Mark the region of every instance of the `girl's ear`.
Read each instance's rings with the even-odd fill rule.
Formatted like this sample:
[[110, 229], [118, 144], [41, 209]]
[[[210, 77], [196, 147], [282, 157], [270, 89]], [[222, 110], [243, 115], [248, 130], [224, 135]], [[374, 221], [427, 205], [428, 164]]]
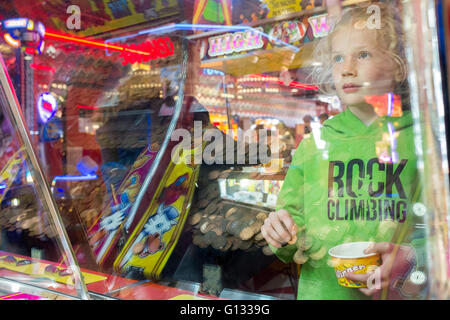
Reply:
[[405, 81], [407, 77], [407, 70], [406, 65], [402, 59], [398, 57], [394, 57], [394, 59], [396, 66], [396, 70], [394, 76], [394, 78], [397, 83], [401, 83]]

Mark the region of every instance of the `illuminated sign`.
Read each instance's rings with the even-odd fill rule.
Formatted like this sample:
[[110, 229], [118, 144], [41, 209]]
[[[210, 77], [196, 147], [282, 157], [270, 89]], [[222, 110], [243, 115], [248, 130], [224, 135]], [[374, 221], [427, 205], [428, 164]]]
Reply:
[[[250, 28], [244, 31], [239, 31], [232, 33], [228, 33], [212, 37], [208, 39], [208, 52], [209, 57], [214, 57], [232, 54], [232, 53], [245, 52], [256, 49], [260, 49], [264, 47], [270, 48], [270, 44], [292, 48], [296, 53], [300, 49], [296, 46], [301, 42], [307, 42], [311, 41], [315, 38], [325, 37], [329, 34], [331, 27], [329, 23], [328, 14], [323, 14], [310, 17], [306, 21], [294, 20], [280, 22], [262, 27], [254, 28]], [[264, 36], [269, 41], [264, 41]]]
[[60, 140], [63, 136], [63, 125], [61, 120], [57, 117], [52, 117], [44, 126], [42, 130], [42, 137], [41, 135], [42, 141], [46, 142]]
[[46, 38], [86, 46], [102, 49], [120, 52], [120, 57], [123, 58], [122, 64], [125, 65], [129, 63], [132, 64], [146, 62], [156, 59], [171, 56], [174, 54], [174, 45], [169, 37], [158, 38], [139, 44], [133, 44], [120, 46], [106, 43], [101, 41], [95, 41], [82, 38], [74, 37], [67, 35], [46, 32]]
[[306, 33], [307, 28], [302, 22], [298, 21], [284, 21], [286, 22], [276, 23], [269, 33], [269, 40], [276, 43], [279, 39], [285, 43], [293, 43], [302, 40]]
[[21, 48], [28, 54], [32, 55], [37, 54], [41, 54], [44, 48], [44, 40], [45, 28], [41, 22], [35, 23], [33, 20], [25, 18], [17, 18], [13, 19], [9, 19], [2, 21], [2, 27], [6, 32], [3, 37], [8, 44], [15, 48], [23, 47]]
[[322, 15], [315, 16], [308, 18], [308, 19], [313, 31], [314, 37], [325, 37], [329, 32], [331, 28], [328, 24], [328, 14], [324, 14]]
[[26, 18], [13, 18], [15, 19], [10, 19], [3, 21], [3, 27], [6, 29], [14, 29], [23, 28], [27, 27], [28, 23], [28, 19]]
[[43, 93], [39, 96], [37, 105], [38, 111], [40, 118], [43, 123], [46, 123], [53, 117], [57, 110], [57, 102], [55, 98], [55, 97], [48, 93]]
[[262, 48], [264, 44], [262, 37], [263, 28], [257, 28], [240, 32], [228, 33], [220, 36], [212, 37], [208, 39], [209, 44], [209, 48], [208, 53], [210, 57], [225, 55], [237, 52], [249, 51], [252, 50]]

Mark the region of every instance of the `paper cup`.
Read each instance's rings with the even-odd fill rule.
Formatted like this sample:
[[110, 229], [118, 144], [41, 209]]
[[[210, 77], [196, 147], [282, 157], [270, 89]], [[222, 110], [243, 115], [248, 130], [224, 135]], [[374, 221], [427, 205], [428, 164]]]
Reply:
[[358, 274], [373, 272], [377, 267], [381, 265], [381, 259], [380, 255], [375, 253], [365, 254], [363, 250], [367, 249], [371, 242], [353, 242], [339, 245], [329, 249], [328, 253], [331, 257], [331, 261], [336, 273], [337, 279], [339, 284], [345, 287], [356, 288], [360, 288], [367, 287], [366, 283], [362, 283], [357, 281], [353, 281], [345, 278], [346, 273], [351, 272]]
[[284, 164], [284, 159], [282, 158], [278, 158], [280, 159], [272, 159], [267, 163], [264, 166], [264, 172], [269, 173], [276, 173], [280, 171], [283, 168]]

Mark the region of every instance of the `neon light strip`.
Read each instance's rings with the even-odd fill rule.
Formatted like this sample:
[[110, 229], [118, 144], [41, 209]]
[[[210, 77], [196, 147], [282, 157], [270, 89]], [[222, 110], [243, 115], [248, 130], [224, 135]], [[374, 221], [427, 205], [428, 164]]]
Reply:
[[132, 35], [120, 37], [109, 39], [104, 42], [110, 42], [127, 39], [135, 37], [139, 35], [148, 34], [156, 34], [164, 32], [180, 31], [187, 30], [222, 30], [223, 32], [228, 31], [239, 31], [252, 30], [277, 43], [282, 44], [287, 47], [291, 48], [294, 52], [298, 52], [300, 49], [294, 46], [282, 41], [256, 29], [255, 28], [243, 25], [244, 26], [218, 25], [196, 24], [172, 24], [160, 27], [146, 30], [139, 31], [136, 35]]
[[94, 174], [95, 175], [71, 175], [55, 176], [52, 182], [52, 186], [56, 181], [73, 181], [90, 180], [94, 180], [98, 178], [98, 176]]
[[221, 0], [222, 4], [222, 12], [225, 19], [227, 25], [231, 25], [232, 24], [231, 17], [229, 10], [228, 11], [230, 3], [226, 2], [229, 0]]
[[30, 67], [37, 70], [48, 71], [52, 71], [50, 72], [55, 73], [56, 69], [52, 67], [46, 66], [35, 64], [30, 64]]
[[[37, 105], [38, 109], [39, 116], [43, 123], [46, 123], [53, 117], [57, 110], [57, 104], [56, 100], [54, 96], [48, 93], [42, 93], [39, 97]], [[51, 109], [47, 108], [45, 103], [47, 103], [51, 105]], [[45, 110], [47, 111], [49, 112], [45, 112]]]
[[[319, 89], [317, 86], [305, 84], [299, 82], [293, 81], [286, 85], [284, 82], [277, 78], [278, 79], [274, 80], [270, 79], [264, 80], [269, 82], [271, 81], [280, 84], [288, 86], [293, 87], [304, 89], [317, 91]], [[268, 78], [272, 78], [274, 77], [266, 75], [258, 74], [252, 74], [249, 76], [253, 77]], [[242, 81], [240, 82], [244, 82], [246, 81]]]
[[[304, 84], [297, 82], [293, 81], [289, 83], [288, 86], [293, 87], [305, 89], [310, 90], [318, 91], [319, 88], [318, 87], [313, 85]], [[283, 84], [283, 82], [281, 81], [277, 82]]]
[[89, 106], [77, 105], [77, 108], [80, 109], [96, 110], [100, 108], [96, 106]]

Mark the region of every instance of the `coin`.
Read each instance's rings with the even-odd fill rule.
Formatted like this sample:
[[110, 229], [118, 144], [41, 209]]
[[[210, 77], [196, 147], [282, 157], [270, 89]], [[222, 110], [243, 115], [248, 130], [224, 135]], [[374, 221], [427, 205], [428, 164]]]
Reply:
[[142, 241], [137, 243], [133, 246], [132, 252], [133, 250], [133, 254], [137, 255], [141, 253], [144, 249], [145, 245]]

